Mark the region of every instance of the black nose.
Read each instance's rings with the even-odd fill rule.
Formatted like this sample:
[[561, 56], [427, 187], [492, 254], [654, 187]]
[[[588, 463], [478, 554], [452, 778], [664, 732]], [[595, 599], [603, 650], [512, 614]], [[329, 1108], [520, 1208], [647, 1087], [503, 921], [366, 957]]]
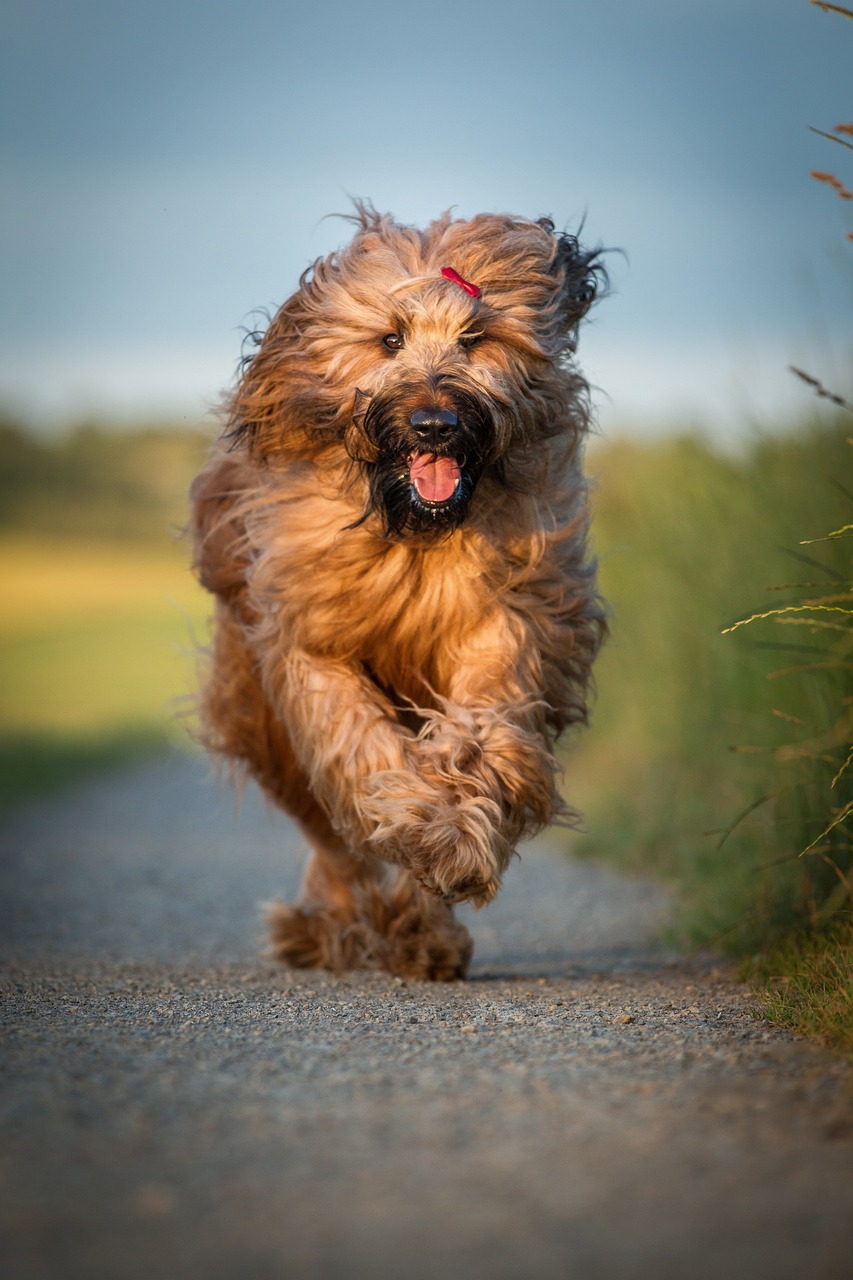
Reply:
[[438, 440], [458, 425], [458, 417], [454, 412], [433, 407], [417, 411], [411, 415], [410, 422], [416, 433], [425, 439]]

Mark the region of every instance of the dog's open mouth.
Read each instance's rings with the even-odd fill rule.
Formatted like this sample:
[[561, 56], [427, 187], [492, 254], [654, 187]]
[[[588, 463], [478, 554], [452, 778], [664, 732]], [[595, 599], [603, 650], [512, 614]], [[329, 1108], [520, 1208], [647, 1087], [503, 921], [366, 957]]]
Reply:
[[429, 504], [440, 505], [449, 501], [454, 497], [461, 483], [461, 472], [459, 463], [455, 458], [430, 452], [414, 454], [407, 458], [411, 483], [421, 500]]

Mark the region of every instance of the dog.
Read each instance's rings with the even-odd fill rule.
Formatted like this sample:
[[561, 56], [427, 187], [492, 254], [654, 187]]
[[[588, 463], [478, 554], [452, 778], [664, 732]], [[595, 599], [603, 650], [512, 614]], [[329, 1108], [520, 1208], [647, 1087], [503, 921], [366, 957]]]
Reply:
[[201, 708], [203, 741], [249, 775], [297, 822], [313, 851], [296, 905], [274, 904], [268, 920], [273, 953], [289, 965], [332, 969], [372, 968], [415, 979], [454, 980], [464, 976], [473, 950], [470, 935], [452, 911], [455, 903], [488, 904], [518, 843], [556, 819], [575, 820], [557, 790], [555, 742], [565, 728], [586, 721], [591, 666], [607, 626], [587, 545], [587, 503], [581, 456], [590, 418], [589, 388], [574, 362], [578, 329], [605, 278], [600, 255], [544, 219], [485, 214], [464, 221], [445, 214], [420, 231], [357, 201], [352, 242], [314, 264], [253, 345], [226, 405], [223, 436], [190, 491], [195, 570], [215, 601], [215, 626]]

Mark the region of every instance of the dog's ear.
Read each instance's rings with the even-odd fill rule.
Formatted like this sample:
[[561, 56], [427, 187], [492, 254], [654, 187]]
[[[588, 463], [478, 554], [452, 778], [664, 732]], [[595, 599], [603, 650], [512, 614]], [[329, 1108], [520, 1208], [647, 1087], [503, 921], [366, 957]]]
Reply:
[[316, 287], [312, 279], [317, 264], [302, 275], [299, 289], [283, 304], [265, 330], [246, 333], [236, 387], [229, 401], [226, 435], [232, 449], [246, 451], [253, 460], [268, 461], [304, 453], [322, 433], [325, 426], [322, 389], [306, 349], [306, 334], [312, 318], [312, 301]]
[[556, 233], [553, 221], [549, 218], [538, 219], [538, 225], [552, 236], [554, 243], [554, 253], [551, 272], [558, 278], [565, 326], [570, 335], [574, 335], [581, 321], [597, 298], [607, 289], [607, 274], [602, 262], [600, 249], [586, 249], [575, 234], [564, 232]]

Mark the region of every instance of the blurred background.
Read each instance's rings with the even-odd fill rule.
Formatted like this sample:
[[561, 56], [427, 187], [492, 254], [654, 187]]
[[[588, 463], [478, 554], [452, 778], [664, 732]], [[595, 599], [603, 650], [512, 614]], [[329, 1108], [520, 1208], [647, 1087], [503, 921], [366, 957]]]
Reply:
[[838, 374], [851, 330], [849, 273], [842, 276], [841, 211], [807, 175], [832, 157], [806, 126], [844, 119], [852, 59], [843, 21], [800, 0], [608, 1], [435, 0], [430, 6], [260, 0], [150, 0], [144, 5], [112, 0], [4, 0], [0, 79], [3, 169], [0, 394], [9, 411], [45, 426], [85, 415], [132, 421], [145, 413], [196, 421], [234, 372], [242, 323], [291, 294], [303, 266], [347, 238], [347, 225], [326, 215], [347, 211], [351, 195], [420, 225], [451, 206], [463, 217], [483, 210], [546, 216], [626, 255], [610, 258], [615, 294], [586, 331], [584, 356], [607, 427], [681, 428], [694, 420], [730, 436], [749, 418], [791, 422], [805, 401], [785, 373], [788, 361], [806, 361], [828, 381]]
[[[53, 789], [88, 771], [158, 752], [190, 750], [191, 695], [209, 607], [187, 572], [184, 493], [216, 427], [212, 410], [235, 374], [243, 330], [291, 294], [305, 265], [349, 237], [343, 214], [354, 196], [420, 225], [447, 208], [546, 216], [608, 248], [612, 288], [582, 333], [580, 359], [594, 387], [600, 429], [589, 454], [595, 481], [595, 537], [614, 636], [601, 662], [595, 726], [568, 758], [567, 793], [588, 815], [579, 848], [679, 879], [694, 937], [736, 939], [743, 952], [770, 944], [790, 928], [837, 933], [850, 903], [850, 851], [845, 829], [850, 731], [849, 540], [825, 537], [850, 524], [850, 413], [790, 374], [791, 363], [851, 401], [851, 201], [812, 170], [853, 188], [851, 153], [835, 126], [852, 118], [853, 20], [804, 0], [555, 1], [439, 0], [423, 5], [155, 0], [3, 0], [0, 69], [2, 167], [0, 337], [0, 769], [5, 806]], [[725, 625], [775, 606], [792, 610], [722, 636]]]

